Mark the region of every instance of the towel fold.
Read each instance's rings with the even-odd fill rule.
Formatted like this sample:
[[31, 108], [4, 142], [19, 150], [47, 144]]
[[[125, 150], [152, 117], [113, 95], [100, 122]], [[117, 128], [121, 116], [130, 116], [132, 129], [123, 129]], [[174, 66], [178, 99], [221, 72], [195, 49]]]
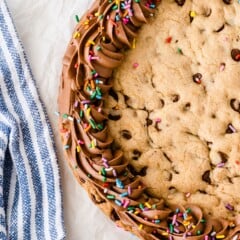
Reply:
[[53, 134], [43, 105], [40, 98], [22, 46], [20, 42], [10, 15], [4, 0], [0, 0], [0, 239], [26, 240], [31, 239], [53, 240], [64, 239], [65, 234], [63, 224], [62, 202], [60, 185], [59, 172], [56, 155], [54, 149]]

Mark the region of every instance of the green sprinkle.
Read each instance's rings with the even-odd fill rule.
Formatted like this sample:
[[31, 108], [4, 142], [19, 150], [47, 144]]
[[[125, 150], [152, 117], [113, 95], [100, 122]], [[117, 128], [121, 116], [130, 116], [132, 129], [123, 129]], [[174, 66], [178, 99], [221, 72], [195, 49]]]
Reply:
[[101, 50], [101, 46], [97, 46], [96, 49], [97, 51]]
[[80, 118], [82, 118], [84, 113], [83, 110], [80, 110]]
[[174, 228], [172, 224], [169, 224], [170, 233], [173, 233]]
[[141, 202], [139, 205], [139, 208], [143, 210], [144, 208], [144, 206]]
[[78, 165], [76, 165], [75, 168], [76, 170], [78, 167]]
[[106, 171], [104, 167], [101, 169], [101, 172], [104, 177], [105, 175], [106, 177]]
[[152, 209], [156, 209], [157, 206], [155, 205], [157, 204], [153, 204], [152, 207]]
[[97, 128], [100, 130], [103, 130], [103, 124], [97, 124]]
[[161, 222], [160, 219], [158, 219], [154, 221], [156, 222], [154, 223], [159, 224]]
[[125, 176], [129, 175], [128, 174], [127, 170], [126, 173], [125, 171], [123, 175]]
[[65, 119], [69, 118], [68, 117], [68, 114], [64, 114], [61, 116]]
[[115, 199], [115, 196], [113, 195], [107, 195], [107, 198], [110, 199]]
[[105, 182], [106, 182], [107, 178], [104, 176], [102, 181]]
[[206, 220], [205, 219], [201, 219], [200, 222], [202, 223], [206, 223]]
[[136, 3], [139, 3], [141, 1], [139, 0], [135, 0]]
[[97, 85], [96, 90], [96, 91], [98, 95], [102, 95], [101, 90]]
[[90, 118], [89, 121], [90, 124], [93, 129], [96, 129], [96, 124], [94, 120], [95, 119]]
[[119, 7], [115, 4], [112, 8], [112, 10], [117, 10], [118, 8]]
[[129, 211], [135, 210], [135, 207], [134, 206], [130, 206], [126, 209]]
[[190, 213], [191, 211], [191, 209], [189, 207], [186, 211], [186, 213]]
[[177, 52], [182, 55], [183, 53], [181, 48], [179, 48], [178, 47]]
[[75, 15], [75, 18], [78, 23], [80, 21], [78, 15]]
[[91, 89], [90, 86], [87, 86], [86, 90], [87, 88], [87, 92], [88, 90], [90, 93]]
[[202, 232], [200, 231], [202, 230], [198, 230], [197, 233], [197, 235], [201, 235]]
[[93, 176], [90, 174], [87, 175], [89, 179], [90, 178]]
[[107, 2], [112, 3], [112, 0], [110, 0]]
[[94, 99], [96, 97], [97, 93], [97, 91], [94, 91], [90, 97], [90, 99]]
[[91, 73], [93, 75], [97, 73], [96, 70], [92, 70]]
[[100, 17], [99, 18], [100, 20], [103, 19], [104, 15], [102, 14], [98, 16]]

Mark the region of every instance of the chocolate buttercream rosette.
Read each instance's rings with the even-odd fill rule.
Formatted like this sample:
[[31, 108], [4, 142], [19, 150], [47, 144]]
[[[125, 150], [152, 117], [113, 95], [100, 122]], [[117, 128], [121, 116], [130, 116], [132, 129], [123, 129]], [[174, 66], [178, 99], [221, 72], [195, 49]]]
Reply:
[[[147, 191], [139, 176], [133, 174], [129, 165], [129, 160], [124, 157], [121, 149], [114, 149], [114, 140], [108, 135], [108, 116], [104, 110], [104, 103], [112, 86], [112, 78], [113, 70], [120, 65], [124, 57], [124, 50], [135, 47], [138, 29], [148, 21], [154, 21], [155, 10], [160, 1], [153, 0], [97, 0], [90, 9], [80, 20], [75, 29], [63, 60], [63, 68], [58, 100], [59, 108], [59, 129], [64, 149], [70, 166], [77, 180], [88, 192], [92, 201], [102, 209], [104, 213], [124, 229], [132, 232], [142, 239], [148, 240], [167, 239], [175, 240], [186, 239], [195, 240], [206, 239], [239, 239], [240, 233], [240, 223], [238, 218], [230, 220], [216, 219], [204, 214], [201, 208], [195, 205], [175, 205], [169, 204], [163, 199], [150, 196]], [[183, 6], [185, 1], [176, 1], [179, 7]], [[234, 59], [238, 59], [236, 49], [232, 53]], [[222, 1], [227, 4], [231, 4], [231, 1]], [[190, 21], [194, 14], [190, 12]], [[198, 77], [198, 83], [202, 77]]]

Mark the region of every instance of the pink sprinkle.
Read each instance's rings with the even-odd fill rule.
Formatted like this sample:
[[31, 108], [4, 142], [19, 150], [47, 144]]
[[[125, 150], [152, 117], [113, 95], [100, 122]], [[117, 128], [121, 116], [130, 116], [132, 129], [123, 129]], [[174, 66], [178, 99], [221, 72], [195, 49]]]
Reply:
[[179, 233], [181, 231], [179, 229], [175, 228], [174, 227], [174, 232]]
[[98, 77], [98, 73], [97, 73], [93, 75], [95, 76], [93, 77]]
[[177, 217], [176, 213], [173, 217], [172, 224], [173, 225], [175, 225]]
[[75, 101], [74, 106], [76, 109], [78, 106], [79, 102], [77, 101]]
[[131, 190], [131, 186], [128, 186], [128, 195], [131, 195], [132, 191]]
[[103, 157], [102, 156], [102, 161], [106, 163], [107, 162], [109, 161], [105, 158]]
[[101, 112], [103, 110], [100, 108], [98, 108], [98, 112]]
[[233, 131], [231, 132], [234, 132], [235, 134], [236, 130], [230, 123], [228, 127]]
[[140, 65], [138, 63], [134, 63], [133, 66], [135, 68], [136, 68]]
[[105, 162], [103, 162], [103, 165], [107, 168], [109, 168], [109, 165]]
[[114, 177], [117, 177], [117, 173], [115, 169], [113, 169], [113, 173]]
[[188, 199], [191, 195], [191, 194], [190, 192], [186, 193], [185, 197], [186, 196]]
[[131, 201], [127, 199], [126, 201], [125, 199], [125, 202], [123, 206], [125, 208], [127, 208], [130, 202]]
[[83, 145], [84, 143], [84, 141], [80, 140], [79, 140], [76, 142], [80, 145]]
[[100, 58], [97, 56], [93, 56], [92, 55], [91, 60], [98, 60]]
[[220, 66], [220, 70], [219, 68], [220, 72], [223, 72], [225, 68], [226, 64], [225, 63], [221, 63]]
[[208, 235], [205, 235], [205, 236], [204, 240], [208, 240], [209, 239]]
[[160, 123], [161, 122], [161, 118], [156, 118], [155, 122], [156, 120], [156, 123]]
[[224, 167], [225, 163], [221, 162], [222, 163], [218, 163], [217, 166], [219, 168]]

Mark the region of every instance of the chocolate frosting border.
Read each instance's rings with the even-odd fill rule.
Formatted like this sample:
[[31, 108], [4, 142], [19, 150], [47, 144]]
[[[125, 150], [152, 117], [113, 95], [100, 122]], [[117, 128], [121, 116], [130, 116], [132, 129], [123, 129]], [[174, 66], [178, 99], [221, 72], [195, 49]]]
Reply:
[[[142, 239], [149, 240], [165, 239], [178, 240], [186, 238], [190, 240], [211, 239], [229, 239], [237, 240], [240, 235], [240, 221], [239, 217], [233, 220], [217, 219], [204, 215], [200, 207], [193, 205], [169, 205], [162, 199], [155, 198], [147, 194], [146, 188], [139, 177], [132, 174], [129, 170], [129, 160], [124, 158], [121, 150], [112, 150], [113, 139], [109, 137], [107, 124], [108, 118], [104, 110], [104, 102], [112, 86], [112, 74], [114, 69], [120, 65], [124, 57], [124, 50], [134, 48], [138, 30], [154, 13], [159, 1], [155, 0], [96, 0], [90, 9], [81, 19], [77, 25], [64, 57], [63, 62], [63, 67], [58, 99], [59, 113], [59, 130], [67, 158], [76, 178], [83, 187], [88, 190], [92, 200], [110, 217], [120, 226], [127, 230], [132, 232]], [[181, 7], [185, 1], [175, 1]]]

